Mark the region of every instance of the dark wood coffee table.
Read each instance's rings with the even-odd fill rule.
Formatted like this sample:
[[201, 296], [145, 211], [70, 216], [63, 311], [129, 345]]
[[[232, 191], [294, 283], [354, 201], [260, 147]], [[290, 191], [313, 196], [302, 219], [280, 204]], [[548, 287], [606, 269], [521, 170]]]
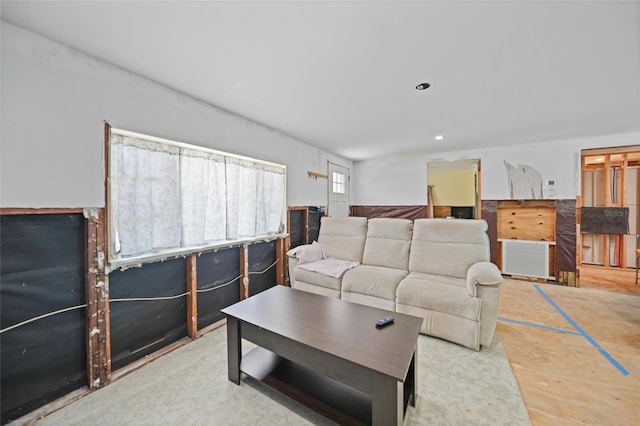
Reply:
[[[420, 318], [317, 295], [281, 286], [276, 286], [222, 310], [227, 316], [228, 360], [228, 376], [230, 381], [240, 385], [241, 372], [259, 380], [341, 424], [399, 425], [403, 423], [405, 411], [409, 403], [415, 406], [417, 395], [417, 340], [422, 322]], [[395, 322], [382, 328], [375, 327], [375, 320], [389, 315], [395, 317]], [[243, 357], [241, 348], [241, 339], [255, 343], [257, 347]]]

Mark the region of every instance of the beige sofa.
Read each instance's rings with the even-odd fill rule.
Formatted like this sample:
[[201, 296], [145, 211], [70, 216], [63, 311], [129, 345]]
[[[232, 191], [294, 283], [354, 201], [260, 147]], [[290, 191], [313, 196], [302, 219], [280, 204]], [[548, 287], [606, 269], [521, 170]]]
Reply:
[[417, 316], [423, 318], [422, 333], [448, 340], [475, 350], [491, 344], [495, 330], [502, 277], [497, 267], [489, 261], [489, 244], [486, 221], [458, 219], [419, 219], [415, 220], [384, 218], [369, 219], [358, 217], [336, 218], [322, 217], [318, 243], [292, 249], [288, 253], [291, 286], [298, 289]]

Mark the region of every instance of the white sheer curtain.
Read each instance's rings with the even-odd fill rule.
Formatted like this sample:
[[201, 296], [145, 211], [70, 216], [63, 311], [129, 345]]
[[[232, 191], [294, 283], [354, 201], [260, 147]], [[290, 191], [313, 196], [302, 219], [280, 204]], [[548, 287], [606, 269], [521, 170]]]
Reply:
[[179, 179], [179, 148], [146, 140], [112, 134], [111, 147], [113, 160], [111, 164], [115, 169], [111, 172], [112, 198], [112, 229], [117, 247], [123, 257], [179, 246], [181, 237], [180, 228], [174, 225], [180, 222], [180, 190]]
[[279, 233], [283, 228], [283, 223], [286, 188], [284, 168], [232, 158], [226, 158], [227, 190], [227, 239], [234, 239]]
[[212, 243], [256, 237], [282, 232], [286, 209], [286, 167], [237, 157], [182, 144], [145, 139], [143, 135], [125, 133], [119, 134], [112, 131], [109, 179], [111, 183], [111, 251], [117, 257], [125, 258], [185, 247], [205, 246]]
[[233, 239], [256, 236], [256, 210], [257, 188], [257, 171], [254, 166], [254, 164], [247, 161], [235, 158], [226, 158], [226, 164], [227, 186], [227, 239]]
[[285, 198], [286, 188], [285, 175], [282, 169], [278, 170], [273, 168], [263, 167], [259, 172], [256, 205], [256, 234], [261, 235], [275, 233], [282, 231], [284, 227], [283, 222], [283, 207], [285, 204]]
[[226, 240], [226, 184], [224, 156], [196, 150], [183, 149], [180, 161], [180, 169], [181, 201], [182, 246], [201, 245], [211, 242]]

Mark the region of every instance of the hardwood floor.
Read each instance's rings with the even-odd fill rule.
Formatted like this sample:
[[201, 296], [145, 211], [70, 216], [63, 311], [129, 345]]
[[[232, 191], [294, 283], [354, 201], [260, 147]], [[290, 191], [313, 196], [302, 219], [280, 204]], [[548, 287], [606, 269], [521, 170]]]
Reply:
[[615, 292], [615, 285], [605, 291], [600, 289], [567, 287], [553, 284], [504, 279], [497, 329], [534, 425], [609, 425], [638, 424], [638, 408], [640, 404], [640, 297], [631, 291]]
[[616, 268], [607, 268], [596, 266], [581, 265], [580, 272], [579, 287], [583, 288], [598, 289], [619, 293], [640, 295], [640, 278], [639, 285], [635, 285], [635, 269], [631, 268], [624, 269]]

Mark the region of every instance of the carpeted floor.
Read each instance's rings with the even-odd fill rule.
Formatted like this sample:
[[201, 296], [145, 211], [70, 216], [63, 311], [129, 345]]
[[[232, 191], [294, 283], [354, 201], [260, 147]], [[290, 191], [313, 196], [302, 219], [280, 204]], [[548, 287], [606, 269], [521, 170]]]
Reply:
[[[227, 380], [226, 347], [226, 327], [221, 327], [127, 375], [107, 386], [38, 421], [38, 425], [292, 425], [327, 425], [333, 423], [249, 378], [244, 377], [239, 387]], [[419, 341], [418, 391], [419, 395], [416, 407], [409, 407], [405, 421], [405, 425], [530, 425], [529, 417], [499, 338], [495, 338], [491, 347], [477, 352], [437, 339], [420, 335]], [[248, 350], [253, 345], [243, 342], [243, 350]]]

